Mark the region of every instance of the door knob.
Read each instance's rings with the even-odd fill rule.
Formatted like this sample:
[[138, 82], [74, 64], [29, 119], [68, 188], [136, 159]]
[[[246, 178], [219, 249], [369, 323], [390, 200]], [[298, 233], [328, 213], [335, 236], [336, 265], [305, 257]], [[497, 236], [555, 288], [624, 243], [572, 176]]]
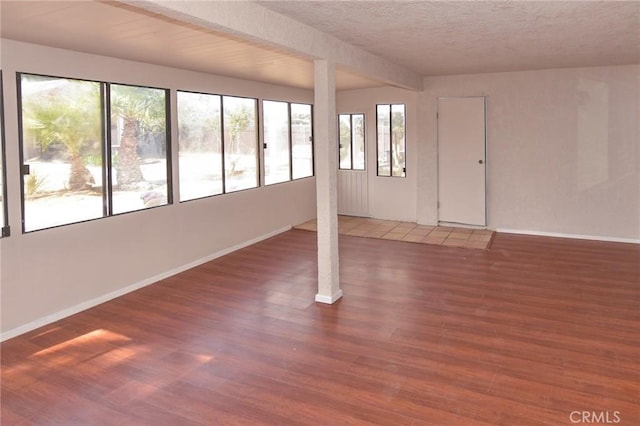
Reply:
[[478, 160], [480, 161], [477, 163], [482, 164], [484, 163], [483, 160]]

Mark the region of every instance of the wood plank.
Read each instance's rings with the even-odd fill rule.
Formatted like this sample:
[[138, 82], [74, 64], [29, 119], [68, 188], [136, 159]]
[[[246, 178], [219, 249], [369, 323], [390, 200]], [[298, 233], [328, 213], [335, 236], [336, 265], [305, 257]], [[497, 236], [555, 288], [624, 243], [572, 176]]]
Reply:
[[640, 425], [640, 247], [636, 245], [497, 234], [489, 251], [340, 236], [341, 280], [345, 297], [332, 306], [313, 303], [316, 287], [316, 234], [292, 230], [73, 316], [2, 343], [2, 425], [51, 424], [240, 424], [549, 425], [568, 424], [571, 411], [618, 411], [622, 425]]

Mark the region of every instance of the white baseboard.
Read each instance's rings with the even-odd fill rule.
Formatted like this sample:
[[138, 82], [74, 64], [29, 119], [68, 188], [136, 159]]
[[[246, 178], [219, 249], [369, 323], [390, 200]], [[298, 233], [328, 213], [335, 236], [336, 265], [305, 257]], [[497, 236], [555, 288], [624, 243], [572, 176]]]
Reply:
[[348, 212], [344, 211], [342, 212], [338, 212], [338, 215], [341, 216], [347, 216], [365, 218], [369, 218], [371, 217], [369, 213], [357, 212]]
[[343, 296], [343, 293], [341, 289], [333, 295], [331, 296], [322, 295], [320, 294], [316, 294], [315, 299], [316, 302], [327, 304], [333, 304]]
[[563, 238], [567, 238], [588, 240], [612, 242], [628, 243], [635, 244], [640, 244], [640, 239], [627, 238], [611, 237], [587, 235], [559, 233], [539, 231], [519, 230], [499, 228], [495, 232], [502, 233], [506, 233], [527, 235], [542, 236]]
[[291, 229], [291, 226], [287, 226], [249, 240], [188, 263], [156, 275], [109, 293], [46, 316], [38, 319], [34, 321], [4, 332], [0, 336], [0, 342], [4, 341], [67, 317], [88, 309], [167, 278], [220, 257], [274, 236], [287, 231]]
[[487, 229], [487, 225], [476, 225], [466, 224], [454, 222], [439, 221], [437, 225], [437, 226], [452, 227], [460, 228], [473, 229]]

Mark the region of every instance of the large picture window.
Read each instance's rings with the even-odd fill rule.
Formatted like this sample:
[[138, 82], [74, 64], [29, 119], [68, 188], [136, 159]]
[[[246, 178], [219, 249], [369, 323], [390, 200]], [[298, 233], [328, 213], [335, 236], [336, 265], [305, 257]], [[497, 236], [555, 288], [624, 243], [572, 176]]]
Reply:
[[223, 121], [224, 137], [223, 141], [224, 157], [225, 192], [230, 192], [257, 187], [259, 183], [259, 170], [257, 122], [257, 99], [223, 96], [222, 102], [223, 108]]
[[263, 101], [264, 150], [265, 176], [265, 185], [283, 182], [291, 180], [290, 122], [289, 103], [285, 102], [267, 101]]
[[170, 174], [167, 158], [168, 148], [167, 139], [167, 91], [162, 89], [112, 84], [110, 88], [111, 112], [111, 163], [113, 173], [109, 173], [112, 192], [112, 214], [122, 213], [167, 204], [169, 193], [168, 181]]
[[405, 145], [405, 105], [401, 104], [381, 104], [377, 106], [377, 172], [378, 176], [384, 176], [405, 177], [406, 173]]
[[221, 118], [221, 96], [186, 92], [179, 91], [177, 95], [178, 119], [180, 201], [184, 201], [215, 195], [223, 193], [222, 125]]
[[272, 101], [263, 101], [264, 145], [265, 173], [265, 181], [266, 185], [312, 176], [313, 172], [312, 110], [311, 105]]
[[21, 74], [19, 79], [22, 125], [21, 133], [23, 162], [23, 225], [25, 232], [102, 217], [106, 215], [104, 208], [105, 199], [104, 174], [103, 98], [102, 84], [95, 82]]
[[311, 105], [293, 103], [290, 105], [291, 111], [291, 136], [292, 168], [292, 179], [298, 179], [313, 176], [314, 172], [313, 141], [313, 126], [312, 117], [313, 113]]
[[345, 170], [365, 170], [365, 137], [364, 114], [339, 114], [338, 118], [339, 124], [339, 168]]
[[184, 201], [257, 187], [259, 183], [259, 168], [257, 122], [257, 99], [178, 91], [177, 101], [178, 105], [178, 120], [180, 200]]
[[23, 230], [27, 232], [167, 204], [170, 200], [170, 158], [167, 140], [167, 90], [132, 86], [114, 85], [99, 82], [25, 74], [18, 74], [22, 168]]

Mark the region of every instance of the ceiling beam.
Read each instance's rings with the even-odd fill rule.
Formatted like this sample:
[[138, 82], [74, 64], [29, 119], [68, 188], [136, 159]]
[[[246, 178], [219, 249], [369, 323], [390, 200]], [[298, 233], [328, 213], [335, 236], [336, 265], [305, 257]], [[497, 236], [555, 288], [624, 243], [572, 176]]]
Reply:
[[391, 85], [413, 90], [423, 90], [423, 78], [416, 73], [392, 62], [347, 43], [307, 25], [248, 1], [226, 1], [222, 2], [194, 1], [138, 0], [118, 0], [118, 2], [211, 30], [227, 34], [311, 59], [328, 59], [345, 69], [360, 75], [372, 78]]

